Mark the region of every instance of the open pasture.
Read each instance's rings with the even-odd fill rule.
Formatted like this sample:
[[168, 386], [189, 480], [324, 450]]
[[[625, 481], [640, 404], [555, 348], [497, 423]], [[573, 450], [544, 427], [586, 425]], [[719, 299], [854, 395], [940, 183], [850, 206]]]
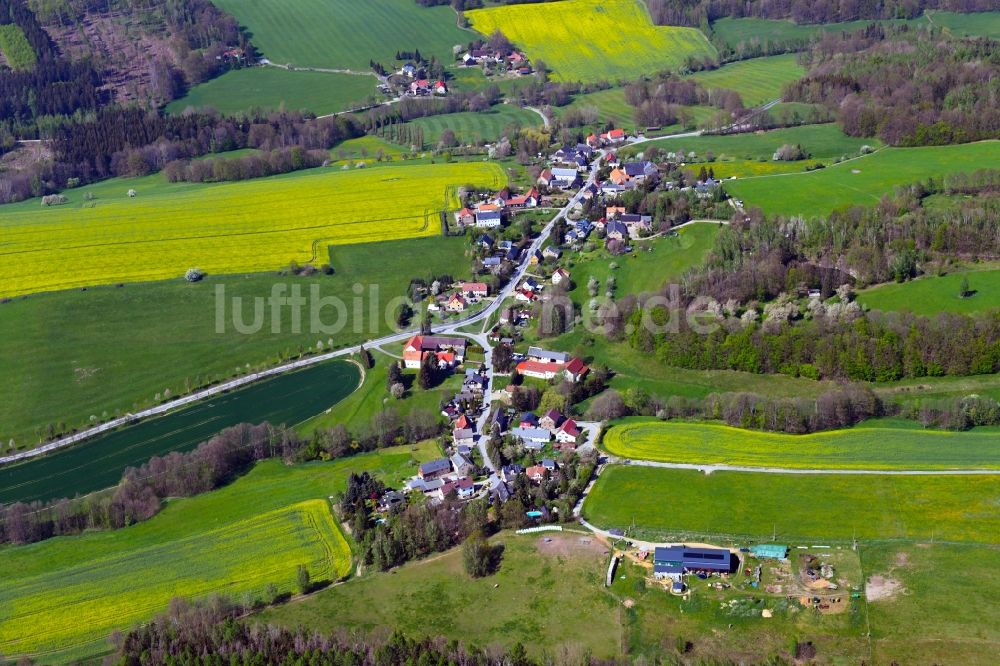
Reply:
[[783, 88], [786, 84], [800, 79], [807, 70], [796, 62], [796, 54], [779, 55], [734, 62], [713, 70], [698, 72], [690, 76], [708, 88], [719, 88], [736, 91], [741, 95], [744, 105], [748, 107], [757, 106], [782, 97]]
[[369, 61], [374, 59], [390, 69], [398, 64], [394, 59], [396, 52], [420, 50], [423, 57], [435, 56], [445, 64], [453, 61], [452, 46], [469, 42], [470, 32], [458, 28], [455, 12], [449, 6], [421, 7], [411, 0], [368, 0], [359, 3], [348, 0], [218, 0], [217, 5], [250, 30], [255, 46], [273, 63], [303, 67], [370, 71]]
[[838, 23], [820, 24], [807, 24], [799, 25], [789, 20], [746, 18], [722, 18], [712, 23], [712, 32], [714, 37], [721, 40], [730, 46], [735, 47], [742, 42], [747, 44], [752, 40], [758, 40], [762, 43], [773, 42], [783, 42], [795, 40], [808, 40], [822, 33], [833, 32], [853, 32], [873, 23], [889, 25], [929, 26], [926, 16], [920, 16], [914, 19], [897, 19], [876, 21], [862, 20]]
[[469, 11], [465, 14], [475, 29], [486, 36], [499, 29], [514, 43], [524, 49], [531, 60], [541, 60], [551, 69], [556, 80], [573, 81], [591, 81], [628, 79], [657, 71], [683, 68], [687, 57], [715, 56], [715, 50], [701, 31], [694, 28], [653, 26], [644, 5], [637, 0], [564, 0], [559, 2], [537, 4], [507, 5]]
[[614, 465], [606, 468], [585, 501], [583, 514], [588, 521], [604, 529], [635, 526], [637, 535], [660, 540], [670, 535], [686, 539], [713, 534], [787, 541], [794, 539], [849, 541], [854, 537], [863, 540], [928, 540], [994, 543], [1000, 527], [1000, 475], [933, 475], [915, 476], [717, 472], [706, 475], [700, 471]]
[[[1000, 308], [1000, 269], [974, 270], [956, 271], [943, 276], [928, 276], [901, 283], [889, 283], [864, 290], [857, 295], [859, 302], [873, 309], [888, 311], [909, 311], [918, 315], [934, 315], [941, 312], [974, 313]], [[963, 279], [967, 279], [971, 295], [963, 298], [960, 294]]]
[[167, 105], [166, 110], [170, 113], [180, 113], [190, 107], [199, 108], [210, 107], [224, 114], [235, 114], [255, 108], [270, 109], [306, 110], [321, 116], [362, 106], [370, 98], [383, 98], [376, 89], [377, 79], [373, 76], [368, 76], [322, 72], [285, 70], [277, 67], [250, 67], [231, 71], [194, 87], [184, 96]]
[[997, 162], [1000, 146], [999, 141], [983, 141], [968, 144], [912, 148], [886, 148], [867, 156], [833, 165], [813, 172], [739, 179], [726, 185], [727, 191], [746, 205], [760, 207], [768, 214], [819, 216], [827, 215], [834, 209], [857, 205], [874, 205], [885, 194], [891, 193], [894, 187], [932, 178], [938, 179], [946, 174], [976, 170]]
[[959, 432], [902, 427], [899, 422], [875, 420], [854, 428], [797, 435], [741, 429], [719, 424], [630, 419], [619, 422], [604, 433], [602, 447], [614, 456], [663, 462], [801, 469], [1000, 469], [1000, 429], [992, 427]]
[[292, 261], [325, 263], [327, 245], [440, 235], [440, 211], [459, 207], [455, 188], [468, 183], [495, 190], [507, 181], [501, 169], [492, 163], [426, 165], [419, 168], [395, 166], [345, 171], [322, 168], [275, 177], [234, 183], [180, 184], [146, 189], [137, 184], [135, 199], [125, 195], [132, 185], [128, 180], [115, 181], [121, 191], [86, 202], [83, 188], [69, 192], [70, 203], [52, 208], [41, 207], [35, 199], [0, 210], [0, 226], [6, 242], [0, 251], [0, 295], [7, 296], [92, 285], [181, 277], [190, 266], [215, 274], [279, 269]]
[[436, 148], [443, 132], [447, 129], [452, 130], [460, 144], [471, 144], [497, 141], [506, 128], [515, 126], [520, 127], [542, 126], [542, 118], [533, 112], [513, 105], [501, 104], [483, 112], [463, 112], [418, 118], [405, 124], [411, 131], [416, 128], [423, 129], [424, 146], [419, 148]]
[[[810, 160], [834, 158], [857, 153], [863, 145], [880, 146], [877, 140], [846, 136], [836, 124], [829, 124], [809, 125], [758, 132], [727, 135], [709, 135], [657, 140], [626, 149], [621, 152], [629, 155], [644, 151], [650, 145], [669, 152], [682, 151], [686, 154], [693, 152], [695, 161], [704, 161], [710, 151], [715, 161], [740, 160], [770, 162], [775, 151], [784, 144], [800, 145], [810, 156]], [[801, 168], [809, 160], [791, 163]]]
[[929, 21], [936, 26], [944, 28], [948, 32], [956, 36], [964, 37], [969, 36], [973, 37], [978, 36], [1000, 39], [1000, 11], [967, 13], [961, 13], [945, 11], [934, 11], [927, 14]]
[[392, 485], [411, 473], [414, 465], [440, 455], [432, 443], [401, 447], [329, 462], [287, 466], [273, 459], [259, 464], [245, 476], [221, 489], [191, 498], [172, 500], [157, 517], [122, 530], [93, 532], [0, 550], [0, 642], [6, 654], [44, 654], [46, 664], [64, 660], [66, 653], [91, 654], [100, 649], [110, 631], [125, 629], [164, 610], [172, 597], [221, 593], [234, 598], [262, 598], [267, 585], [274, 583], [280, 592], [294, 591], [297, 565], [306, 564], [314, 581], [334, 580], [350, 573], [350, 548], [330, 511], [327, 497], [345, 490], [349, 472], [370, 471]]

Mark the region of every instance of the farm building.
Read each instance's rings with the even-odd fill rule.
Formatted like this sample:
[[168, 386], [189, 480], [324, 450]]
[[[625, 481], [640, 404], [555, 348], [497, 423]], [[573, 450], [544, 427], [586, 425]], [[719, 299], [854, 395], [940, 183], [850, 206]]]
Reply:
[[501, 226], [502, 217], [500, 211], [485, 211], [481, 210], [476, 212], [476, 226], [484, 228], [495, 228]]
[[435, 479], [448, 473], [451, 471], [451, 462], [446, 458], [439, 458], [434, 460], [421, 464], [418, 470], [418, 474], [421, 480], [428, 480]]
[[404, 347], [403, 354], [405, 367], [411, 369], [419, 368], [424, 357], [431, 352], [438, 354], [439, 361], [450, 356], [457, 363], [463, 363], [467, 342], [464, 338], [440, 336], [422, 336], [418, 335], [410, 339]]
[[527, 357], [532, 360], [543, 363], [567, 363], [570, 359], [570, 354], [563, 352], [551, 351], [532, 346], [528, 348]]
[[733, 555], [729, 550], [714, 548], [697, 548], [681, 546], [657, 547], [654, 552], [654, 576], [658, 579], [668, 578], [678, 581], [685, 572], [731, 573], [734, 569]]

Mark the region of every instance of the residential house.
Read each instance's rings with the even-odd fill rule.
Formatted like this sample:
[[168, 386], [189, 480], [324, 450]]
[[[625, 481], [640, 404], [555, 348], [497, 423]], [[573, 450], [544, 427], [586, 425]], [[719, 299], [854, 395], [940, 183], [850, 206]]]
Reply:
[[454, 423], [454, 429], [462, 429], [473, 428], [473, 424], [466, 414], [460, 414]]
[[673, 580], [680, 580], [684, 573], [691, 572], [720, 573], [730, 573], [738, 567], [738, 561], [730, 550], [715, 548], [701, 548], [681, 546], [672, 546], [668, 547], [656, 547], [654, 551], [654, 576], [658, 579], [669, 578]]
[[474, 470], [474, 466], [467, 456], [461, 453], [457, 452], [451, 456], [451, 463], [456, 473], [463, 476], [471, 474]]
[[475, 222], [475, 215], [471, 209], [464, 207], [455, 214], [456, 222], [461, 226], [472, 226]]
[[626, 225], [629, 237], [634, 239], [639, 238], [651, 231], [651, 227], [652, 217], [647, 215], [631, 214], [623, 214], [618, 217], [618, 221]]
[[447, 87], [446, 83], [442, 80], [438, 80], [434, 82], [433, 87], [434, 92], [438, 94], [443, 95], [447, 93]]
[[562, 257], [562, 251], [557, 247], [551, 245], [544, 248], [542, 252], [543, 257], [547, 258], [558, 259]]
[[590, 183], [584, 188], [581, 193], [581, 197], [585, 200], [590, 200], [594, 198], [600, 190], [596, 183]]
[[575, 357], [565, 366], [564, 373], [568, 380], [575, 383], [580, 381], [586, 376], [589, 371], [589, 369], [580, 358]]
[[570, 273], [561, 267], [556, 269], [552, 275], [551, 280], [554, 285], [558, 285], [564, 282], [568, 282], [570, 278]]
[[559, 187], [564, 189], [574, 187], [579, 181], [579, 172], [574, 168], [551, 168], [552, 179], [551, 186]]
[[539, 425], [538, 417], [532, 412], [524, 412], [519, 418], [519, 428], [537, 428]]
[[646, 161], [640, 162], [626, 162], [621, 167], [630, 180], [640, 183], [649, 178], [655, 177], [658, 173], [658, 168], [652, 162]]
[[547, 471], [551, 473], [552, 472], [556, 471], [558, 467], [555, 461], [551, 459], [543, 459], [541, 462], [542, 467]]
[[469, 295], [480, 298], [488, 296], [489, 292], [489, 288], [486, 283], [476, 282], [464, 282], [460, 284], [459, 291], [463, 294]]
[[538, 379], [547, 380], [553, 379], [564, 370], [565, 365], [561, 363], [546, 363], [530, 359], [518, 363], [516, 367], [519, 373], [524, 376]]
[[444, 483], [438, 490], [438, 496], [442, 501], [452, 492], [456, 493], [458, 499], [467, 499], [473, 496], [474, 492], [474, 484], [471, 478], [464, 476], [463, 477]]
[[541, 286], [534, 278], [529, 276], [522, 281], [522, 288], [534, 292], [541, 291]]
[[542, 416], [538, 421], [538, 427], [554, 432], [563, 421], [564, 419], [563, 415], [557, 410], [551, 409]]
[[400, 74], [404, 75], [412, 79], [416, 74], [417, 68], [411, 63], [405, 63], [400, 70]]
[[[527, 195], [512, 197], [506, 201], [506, 208], [514, 210], [537, 207], [538, 197], [537, 193], [533, 195], [530, 191]], [[532, 189], [533, 193], [535, 191], [533, 187]]]
[[380, 497], [377, 503], [377, 510], [380, 512], [385, 513], [393, 510], [405, 504], [406, 498], [404, 494], [395, 490], [389, 490]]
[[535, 250], [532, 254], [529, 259], [529, 265], [535, 266], [543, 262], [543, 256], [540, 251]]
[[[476, 243], [486, 250], [489, 251], [493, 249], [495, 242], [493, 238], [487, 233], [483, 233], [479, 238]], [[467, 208], [462, 210], [468, 210]]]
[[446, 458], [440, 458], [421, 464], [418, 469], [418, 475], [421, 480], [426, 481], [439, 478], [451, 472], [451, 462]]
[[552, 170], [548, 168], [544, 168], [541, 172], [536, 182], [538, 185], [546, 187], [551, 187], [555, 179]]
[[446, 310], [453, 312], [462, 312], [467, 308], [468, 303], [465, 297], [460, 293], [456, 293], [451, 296], [446, 305]]
[[601, 144], [617, 144], [625, 141], [627, 137], [624, 129], [616, 128], [600, 135]]
[[517, 476], [525, 473], [525, 468], [518, 464], [510, 464], [502, 467], [500, 474], [504, 481], [508, 483], [513, 483]]
[[417, 491], [429, 494], [437, 491], [444, 484], [444, 480], [440, 478], [425, 480], [419, 478], [415, 478], [408, 481], [405, 487], [406, 491]]
[[471, 446], [474, 442], [474, 432], [471, 428], [459, 429], [456, 428], [453, 432], [454, 442], [457, 445]]
[[558, 447], [562, 448], [566, 448], [570, 445], [575, 445], [577, 439], [581, 432], [574, 419], [567, 419], [559, 426], [555, 433], [555, 437]]
[[531, 449], [540, 449], [547, 444], [552, 438], [552, 433], [542, 428], [513, 428], [510, 432], [513, 436], [518, 438], [525, 447]]
[[511, 497], [511, 492], [509, 486], [495, 473], [488, 478], [489, 492], [491, 496], [491, 500], [495, 499], [500, 501], [502, 503]]
[[615, 197], [629, 190], [629, 188], [612, 182], [609, 180], [601, 184], [601, 193], [608, 197]]
[[474, 393], [480, 393], [484, 392], [488, 381], [486, 374], [480, 370], [470, 369], [466, 370], [463, 386]]
[[586, 141], [587, 145], [593, 148], [597, 148], [601, 147], [601, 140], [596, 134], [592, 133], [586, 137]]
[[530, 303], [536, 301], [536, 295], [532, 291], [524, 289], [520, 289], [515, 294], [515, 299], [522, 302]]
[[612, 219], [619, 219], [619, 217], [627, 212], [626, 208], [622, 206], [606, 206], [605, 211], [605, 219], [611, 220]]
[[434, 353], [438, 355], [439, 362], [444, 361], [452, 362], [459, 364], [463, 362], [467, 343], [466, 338], [439, 336], [417, 335], [410, 339], [404, 347], [403, 354], [405, 367], [411, 369], [419, 369], [424, 357], [429, 353]]
[[486, 228], [496, 228], [502, 225], [502, 213], [496, 210], [483, 210], [484, 207], [480, 207], [475, 214], [475, 223], [477, 227]]
[[608, 178], [611, 183], [620, 187], [624, 186], [630, 179], [626, 171], [620, 168], [614, 168], [609, 174]]
[[606, 223], [605, 231], [607, 240], [623, 240], [629, 238], [629, 231], [626, 224], [618, 220], [611, 220]]
[[525, 473], [530, 480], [536, 483], [540, 483], [544, 481], [548, 472], [542, 465], [535, 465], [528, 468]]
[[499, 273], [502, 266], [502, 259], [499, 257], [487, 257], [483, 259], [483, 267], [491, 273], [495, 275]]

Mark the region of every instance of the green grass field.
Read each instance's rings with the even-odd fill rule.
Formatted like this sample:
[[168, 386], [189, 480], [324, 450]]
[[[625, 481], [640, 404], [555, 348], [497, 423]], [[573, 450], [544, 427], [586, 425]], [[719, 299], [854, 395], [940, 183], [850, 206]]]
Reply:
[[[939, 312], [975, 313], [1000, 308], [1000, 269], [976, 269], [965, 271], [955, 271], [943, 276], [929, 276], [901, 283], [891, 283], [864, 290], [857, 295], [859, 302], [873, 309], [888, 311], [909, 311], [918, 315], [933, 315]], [[963, 298], [959, 296], [963, 279], [967, 279], [973, 295]]]
[[541, 60], [552, 70], [555, 79], [569, 81], [591, 81], [627, 79], [661, 70], [682, 68], [687, 57], [715, 56], [715, 50], [701, 31], [694, 28], [662, 27], [653, 25], [645, 8], [638, 0], [564, 0], [560, 2], [525, 5], [509, 5], [469, 11], [464, 14], [475, 29], [486, 36], [498, 28], [513, 42], [524, 49], [531, 60]]
[[[633, 243], [633, 253], [613, 258], [603, 247], [588, 253], [575, 253], [567, 259], [565, 267], [570, 271], [574, 287], [569, 293], [577, 304], [586, 305], [590, 298], [587, 288], [589, 278], [594, 277], [600, 284], [600, 294], [604, 293], [608, 278], [613, 275], [616, 283], [615, 296], [657, 291], [667, 283], [679, 281], [688, 270], [701, 265], [712, 247], [720, 227], [717, 223], [705, 222], [690, 225], [679, 229], [676, 236], [669, 236]], [[648, 247], [648, 252], [641, 249], [644, 245]], [[616, 270], [610, 267], [616, 263]]]
[[22, 29], [17, 24], [0, 24], [0, 52], [9, 67], [14, 70], [29, 70], [37, 63], [37, 58]]
[[503, 104], [493, 107], [487, 112], [463, 112], [424, 117], [410, 121], [405, 125], [411, 128], [423, 128], [425, 147], [436, 148], [444, 130], [451, 129], [461, 145], [497, 141], [504, 130], [512, 126], [523, 127], [542, 126], [542, 118], [533, 112], [513, 105]]
[[387, 374], [390, 360], [398, 360], [377, 352], [372, 352], [375, 363], [374, 367], [366, 370], [364, 383], [353, 393], [326, 411], [302, 423], [298, 430], [307, 434], [317, 428], [329, 428], [342, 423], [353, 433], [369, 425], [373, 416], [385, 409], [393, 410], [403, 418], [415, 410], [424, 410], [438, 413], [442, 400], [449, 400], [461, 389], [462, 377], [459, 373], [451, 376], [431, 390], [421, 390], [416, 383], [416, 370], [404, 370], [404, 383], [408, 392], [399, 400], [392, 398], [387, 389]]
[[[562, 118], [568, 111], [578, 109], [594, 109], [597, 113], [597, 122], [587, 127], [587, 131], [600, 131], [609, 122], [617, 127], [623, 127], [631, 133], [637, 133], [646, 129], [636, 125], [633, 118], [634, 108], [627, 103], [624, 96], [624, 89], [620, 87], [609, 88], [609, 89], [575, 95], [570, 104], [562, 107], [552, 107], [557, 118]], [[715, 108], [704, 106], [682, 107], [682, 113], [686, 114], [688, 122], [680, 122], [670, 126], [661, 127], [659, 132], [666, 133], [691, 129], [710, 118], [715, 112]]]
[[283, 107], [289, 110], [307, 110], [321, 116], [362, 106], [369, 98], [382, 99], [376, 88], [377, 78], [370, 76], [304, 71], [290, 71], [275, 67], [252, 67], [228, 72], [219, 77], [194, 87], [183, 97], [173, 101], [165, 109], [170, 113], [180, 113], [190, 107], [198, 108], [211, 107], [223, 114], [235, 114], [255, 108], [276, 109]]
[[975, 170], [996, 162], [1000, 149], [999, 141], [984, 141], [970, 144], [913, 148], [886, 148], [868, 156], [834, 165], [814, 172], [740, 179], [726, 185], [727, 191], [746, 205], [760, 207], [768, 214], [819, 216], [827, 214], [835, 209], [855, 205], [872, 205], [896, 186], [930, 178], [938, 179], [944, 174]]
[[919, 26], [926, 26], [930, 24], [923, 15], [915, 19], [909, 20], [896, 19], [885, 21], [871, 21], [863, 20], [841, 23], [798, 25], [789, 20], [777, 20], [750, 18], [722, 18], [712, 23], [712, 32], [715, 37], [734, 47], [741, 42], [749, 42], [756, 39], [762, 42], [808, 39], [823, 32], [856, 31], [874, 22], [885, 24]]
[[697, 535], [719, 534], [790, 541], [800, 539], [827, 541], [874, 540], [928, 540], [994, 543], [1000, 526], [1000, 475], [961, 476], [951, 475], [913, 476], [713, 472], [707, 475], [699, 471], [616, 465], [606, 468], [584, 503], [584, 517], [602, 528], [625, 528], [635, 524], [636, 535], [659, 540], [670, 534], [687, 540]]
[[719, 69], [695, 73], [691, 77], [707, 87], [727, 89], [739, 92], [746, 107], [757, 106], [782, 97], [783, 86], [802, 77], [806, 70], [796, 62], [796, 54], [781, 55], [740, 61], [724, 65]]
[[886, 420], [874, 420], [853, 428], [798, 435], [747, 430], [719, 424], [630, 419], [621, 421], [604, 432], [602, 447], [613, 455], [629, 458], [666, 462], [802, 469], [1000, 469], [1000, 428], [991, 427], [962, 432], [919, 429], [915, 423]]
[[197, 497], [171, 501], [161, 513], [150, 520], [122, 530], [93, 532], [78, 536], [57, 538], [31, 545], [0, 548], [0, 576], [5, 582], [0, 591], [0, 641], [6, 654], [41, 654], [48, 663], [99, 651], [111, 630], [125, 629], [164, 610], [172, 597], [223, 593], [238, 600], [247, 595], [258, 599], [271, 582], [282, 591], [294, 590], [296, 565], [306, 564], [314, 580], [332, 580], [350, 573], [350, 548], [330, 512], [326, 498], [345, 489], [348, 472], [368, 470], [395, 484], [412, 471], [414, 462], [428, 460], [438, 455], [433, 444], [382, 451], [326, 463], [287, 466], [278, 461], [266, 461], [229, 486]]
[[[160, 176], [124, 180], [68, 191], [68, 204], [49, 208], [41, 207], [37, 199], [2, 207], [0, 224], [6, 243], [0, 254], [0, 295], [5, 296], [94, 285], [182, 277], [187, 269], [196, 266], [213, 275], [278, 269], [291, 263], [325, 262], [326, 246], [441, 235], [440, 211], [458, 209], [457, 187], [468, 183], [495, 190], [507, 182], [504, 172], [494, 163], [471, 162], [412, 166], [396, 164], [367, 169], [319, 168], [240, 182], [203, 184], [168, 183]], [[60, 270], [61, 260], [71, 256], [71, 268]], [[96, 195], [94, 202], [84, 200], [85, 190]], [[131, 188], [138, 194], [133, 198], [125, 195]]]
[[703, 161], [710, 150], [714, 155], [715, 161], [737, 160], [771, 162], [773, 154], [783, 144], [800, 145], [810, 155], [810, 159], [792, 163], [800, 169], [809, 161], [828, 159], [857, 154], [863, 145], [880, 146], [878, 140], [850, 137], [844, 134], [837, 125], [832, 124], [808, 125], [760, 132], [730, 135], [711, 135], [657, 140], [627, 149], [623, 154], [635, 154], [652, 145], [669, 152], [682, 151], [686, 154], [694, 151], [696, 160]]
[[[80, 427], [93, 415], [130, 411], [149, 405], [156, 394], [169, 389], [175, 395], [212, 379], [232, 376], [237, 366], [259, 368], [316, 346], [318, 341], [344, 347], [389, 332], [382, 309], [389, 300], [404, 293], [411, 278], [449, 274], [459, 278], [469, 277], [464, 238], [432, 238], [335, 247], [331, 253], [336, 275], [295, 278], [272, 275], [210, 276], [200, 283], [189, 284], [181, 280], [34, 295], [0, 304], [0, 364], [8, 381], [0, 382], [0, 441], [28, 445], [37, 442], [36, 429], [61, 422]], [[321, 297], [336, 296], [348, 305], [340, 332], [311, 332], [311, 316], [305, 308], [301, 331], [293, 333], [290, 308], [283, 308], [277, 333], [267, 323], [258, 334], [240, 334], [232, 324], [232, 297], [241, 297], [245, 321], [252, 322], [252, 298], [268, 298], [276, 284], [298, 285], [305, 296], [317, 288]], [[226, 301], [224, 334], [216, 333], [216, 287], [225, 287]], [[365, 288], [361, 320], [354, 318], [355, 283]], [[338, 317], [330, 307], [321, 312], [324, 326], [337, 326]], [[370, 299], [372, 287], [378, 288], [378, 303]]]
[[369, 61], [374, 59], [390, 69], [399, 63], [394, 60], [395, 52], [419, 50], [425, 58], [433, 55], [446, 64], [453, 62], [452, 46], [468, 43], [472, 36], [469, 32], [458, 28], [456, 15], [449, 6], [421, 7], [410, 0], [370, 0], [360, 3], [343, 0], [219, 0], [218, 6], [249, 29], [255, 46], [273, 63], [307, 67], [369, 71]]
[[982, 36], [1000, 40], [1000, 11], [969, 13], [965, 14], [945, 11], [934, 11], [928, 14], [931, 23], [944, 28], [952, 34], [960, 37], [969, 36]]
[[921, 543], [863, 546], [860, 550], [864, 571], [868, 580], [877, 575], [898, 582], [902, 588], [888, 599], [869, 600], [867, 607], [874, 649], [872, 663], [929, 664], [961, 663], [986, 665], [996, 662], [996, 649], [1000, 641], [1000, 627], [997, 623], [981, 621], [984, 609], [995, 608], [995, 600], [1000, 589], [1000, 550], [995, 546], [954, 545]]
[[0, 467], [0, 503], [27, 502], [78, 496], [112, 487], [117, 484], [128, 467], [138, 467], [154, 456], [164, 456], [174, 451], [189, 451], [226, 428], [242, 423], [264, 423], [293, 426], [335, 405], [358, 388], [362, 377], [359, 366], [347, 361], [337, 360], [286, 373], [249, 386], [189, 405], [166, 415], [100, 435], [80, 444], [17, 464]]
[[260, 621], [313, 628], [323, 631], [348, 630], [400, 629], [410, 636], [443, 636], [477, 646], [523, 644], [532, 656], [553, 655], [569, 649], [574, 654], [592, 653], [596, 657], [612, 657], [619, 652], [621, 630], [617, 602], [602, 586], [607, 563], [606, 548], [585, 534], [575, 533], [517, 536], [505, 532], [492, 540], [505, 546], [499, 572], [483, 579], [470, 579], [463, 569], [461, 548], [403, 566], [389, 574], [380, 573], [352, 580], [344, 585], [325, 590], [300, 603], [269, 609], [259, 616]]

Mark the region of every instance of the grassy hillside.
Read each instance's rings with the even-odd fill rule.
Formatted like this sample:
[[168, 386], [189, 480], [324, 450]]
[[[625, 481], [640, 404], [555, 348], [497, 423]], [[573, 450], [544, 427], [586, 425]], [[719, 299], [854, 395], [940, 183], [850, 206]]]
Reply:
[[390, 68], [396, 65], [395, 52], [420, 50], [424, 57], [435, 56], [445, 64], [453, 61], [452, 46], [469, 42], [470, 34], [458, 27], [455, 12], [449, 6], [421, 7], [411, 0], [371, 0], [361, 3], [342, 0], [218, 0], [217, 5], [249, 29], [255, 45], [271, 62], [306, 67], [369, 71], [369, 60], [375, 60]]
[[[86, 189], [101, 194], [92, 202], [84, 201], [84, 190], [70, 191], [68, 204], [50, 208], [40, 207], [36, 199], [0, 209], [0, 225], [7, 242], [0, 255], [0, 295], [6, 296], [83, 286], [181, 277], [190, 266], [215, 274], [279, 269], [293, 261], [324, 263], [327, 244], [345, 244], [441, 235], [440, 211], [459, 207], [454, 188], [469, 183], [495, 190], [507, 181], [502, 169], [491, 163], [431, 164], [423, 167], [388, 166], [367, 170], [315, 169], [279, 176], [232, 183], [153, 185], [146, 179], [135, 180], [136, 198], [125, 196], [133, 182], [116, 180], [117, 192], [108, 191], [108, 185]], [[72, 257], [71, 270], [59, 270], [59, 258]]]
[[935, 25], [942, 27], [952, 34], [958, 36], [982, 36], [1000, 40], [1000, 11], [971, 13], [963, 14], [955, 12], [935, 11], [928, 14], [929, 21]]
[[[642, 151], [651, 145], [670, 152], [682, 151], [686, 154], [694, 151], [693, 161], [705, 161], [708, 152], [713, 152], [715, 161], [740, 160], [770, 162], [775, 151], [784, 144], [800, 145], [810, 156], [810, 161], [817, 159], [829, 159], [857, 153], [863, 145], [879, 146], [878, 140], [850, 137], [844, 134], [837, 125], [832, 124], [810, 125], [759, 132], [730, 135], [711, 135], [657, 140], [621, 151], [625, 154], [634, 154]], [[804, 168], [804, 162], [792, 163], [799, 169]]]
[[653, 25], [644, 6], [637, 0], [566, 0], [554, 3], [511, 5], [468, 11], [465, 15], [476, 30], [487, 36], [498, 28], [512, 41], [524, 49], [531, 59], [544, 61], [557, 80], [599, 81], [632, 78], [660, 70], [681, 68], [688, 57], [714, 56], [715, 51], [703, 34], [695, 28], [661, 27]]
[[741, 61], [727, 64], [718, 69], [696, 73], [691, 77], [710, 88], [721, 88], [739, 92], [745, 106], [757, 106], [770, 101], [781, 98], [784, 85], [799, 79], [804, 75], [806, 70], [796, 62], [796, 54], [781, 55]]
[[492, 107], [488, 112], [464, 112], [419, 118], [405, 124], [411, 128], [423, 128], [424, 140], [426, 148], [436, 148], [444, 130], [451, 128], [460, 144], [497, 141], [504, 129], [513, 126], [523, 127], [542, 126], [542, 119], [537, 113], [511, 105], [503, 104]]
[[935, 540], [993, 543], [1000, 524], [1000, 475], [962, 476], [890, 476], [886, 475], [786, 474], [717, 472], [707, 475], [697, 471], [618, 465], [607, 467], [585, 501], [584, 514], [589, 521], [603, 528], [636, 526], [636, 534], [659, 540], [668, 536], [720, 534], [772, 539], [773, 533], [780, 542], [796, 539], [850, 541], [854, 536], [863, 540]]
[[[902, 283], [891, 283], [874, 287], [863, 291], [857, 296], [860, 303], [871, 308], [886, 311], [909, 311], [919, 315], [933, 315], [940, 312], [974, 313], [1000, 308], [1000, 269], [974, 269], [966, 271], [955, 271], [943, 276], [929, 276]], [[960, 296], [963, 279], [967, 280], [972, 295], [964, 298]]]
[[348, 473], [368, 469], [394, 484], [412, 471], [414, 463], [438, 456], [433, 444], [387, 450], [328, 463], [286, 466], [278, 461], [266, 461], [226, 488], [192, 498], [175, 500], [153, 519], [122, 530], [96, 532], [0, 550], [0, 576], [6, 582], [0, 591], [0, 640], [6, 654], [33, 653], [52, 661], [99, 650], [112, 630], [125, 629], [164, 610], [173, 596], [200, 596], [215, 592], [252, 600], [263, 596], [266, 587], [273, 582], [280, 591], [293, 592], [297, 565], [306, 564], [314, 580], [332, 580], [350, 573], [350, 547], [331, 514], [327, 497], [345, 489]]
[[719, 464], [743, 466], [834, 469], [948, 469], [965, 468], [1000, 469], [1000, 428], [978, 428], [968, 432], [954, 432], [918, 429], [915, 423], [876, 420], [854, 428], [799, 435], [746, 430], [719, 424], [656, 421], [651, 419], [625, 419], [605, 432], [602, 447], [610, 453], [622, 457], [676, 463]]
[[[85, 425], [89, 416], [136, 410], [151, 404], [155, 395], [168, 389], [175, 395], [213, 379], [230, 377], [238, 366], [243, 370], [270, 365], [318, 344], [346, 346], [389, 331], [383, 311], [388, 300], [404, 293], [411, 278], [448, 274], [458, 277], [469, 277], [464, 238], [432, 238], [335, 247], [331, 256], [336, 275], [293, 278], [271, 275], [210, 276], [200, 283], [189, 284], [181, 280], [34, 295], [0, 304], [0, 364], [8, 381], [0, 382], [0, 442], [35, 443], [47, 424]], [[290, 308], [283, 308], [275, 332], [269, 322], [256, 334], [241, 334], [232, 324], [234, 298], [240, 298], [244, 321], [252, 322], [252, 299], [269, 297], [275, 285], [298, 286], [304, 296], [316, 289], [321, 297], [338, 297], [348, 306], [342, 321], [331, 307], [321, 313], [322, 324], [340, 330], [312, 331], [308, 306], [304, 311], [300, 332], [293, 331]], [[223, 333], [216, 331], [216, 289], [225, 288]], [[355, 283], [364, 288], [360, 321], [355, 317]], [[376, 287], [377, 302], [369, 298]]]
[[877, 203], [881, 196], [892, 191], [893, 187], [931, 178], [939, 178], [948, 173], [976, 170], [995, 161], [1000, 145], [996, 140], [968, 144], [914, 148], [887, 148], [865, 157], [845, 162], [815, 172], [741, 179], [726, 185], [728, 192], [749, 206], [758, 206], [769, 214], [818, 216], [827, 214], [834, 209], [854, 205], [871, 205]]
[[379, 628], [402, 630], [409, 635], [441, 635], [479, 646], [523, 644], [532, 655], [590, 651], [597, 657], [611, 657], [618, 653], [620, 628], [616, 601], [602, 586], [606, 562], [606, 547], [587, 535], [575, 533], [519, 536], [503, 533], [492, 540], [505, 546], [499, 573], [486, 578], [472, 580], [464, 570], [461, 549], [405, 565], [391, 574], [370, 575], [322, 592], [303, 602], [267, 610], [259, 620], [328, 631], [342, 628], [364, 630]]
[[275, 67], [255, 67], [229, 71], [221, 76], [194, 87], [185, 96], [170, 103], [167, 107], [168, 113], [180, 113], [190, 107], [211, 107], [224, 114], [233, 114], [255, 108], [277, 109], [282, 106], [290, 110], [308, 110], [320, 116], [359, 107], [370, 98], [378, 95], [376, 77], [368, 76], [305, 71], [290, 71]]
[[863, 20], [840, 23], [799, 25], [789, 20], [779, 20], [748, 18], [722, 18], [712, 23], [713, 35], [734, 47], [741, 42], [749, 42], [755, 39], [761, 42], [808, 39], [823, 32], [855, 31], [875, 22], [884, 24], [920, 26], [929, 24], [925, 16], [910, 20], [869, 21]]

